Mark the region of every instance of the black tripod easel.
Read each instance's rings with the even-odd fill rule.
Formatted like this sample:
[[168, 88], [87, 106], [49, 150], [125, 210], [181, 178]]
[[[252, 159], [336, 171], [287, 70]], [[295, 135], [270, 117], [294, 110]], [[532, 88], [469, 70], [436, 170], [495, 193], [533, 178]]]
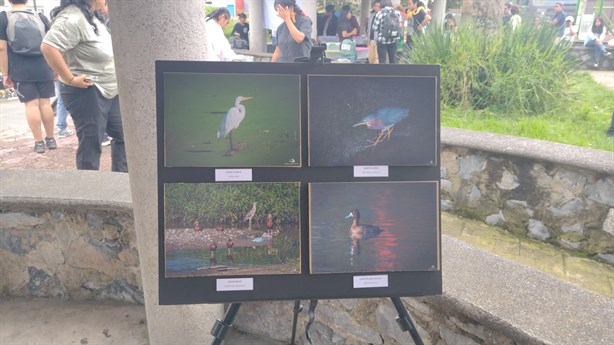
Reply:
[[[410, 334], [415, 345], [423, 345], [423, 342], [411, 317], [399, 297], [390, 297], [395, 308], [398, 314], [396, 320], [402, 332], [408, 331]], [[217, 319], [210, 333], [215, 337], [211, 345], [221, 345], [229, 331], [240, 307], [241, 303], [231, 303], [227, 311], [223, 320]], [[305, 330], [307, 340], [312, 344], [309, 334], [309, 330], [315, 318], [315, 309], [319, 300], [310, 300], [308, 317], [309, 317], [308, 323]], [[298, 314], [303, 308], [298, 299], [294, 304], [293, 314], [294, 312], [292, 331], [292, 336], [290, 345], [294, 345], [295, 341]]]

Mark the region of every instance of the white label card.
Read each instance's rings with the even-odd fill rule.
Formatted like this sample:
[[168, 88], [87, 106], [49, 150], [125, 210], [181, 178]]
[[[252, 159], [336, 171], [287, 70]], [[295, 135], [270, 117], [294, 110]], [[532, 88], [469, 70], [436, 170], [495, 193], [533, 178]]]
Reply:
[[216, 291], [249, 291], [253, 290], [253, 278], [234, 278], [230, 279], [216, 279]]
[[389, 177], [389, 166], [354, 166], [354, 177]]
[[241, 181], [252, 181], [252, 169], [215, 169], [215, 182]]
[[353, 276], [353, 288], [369, 288], [388, 287], [388, 275], [371, 275], [367, 276]]

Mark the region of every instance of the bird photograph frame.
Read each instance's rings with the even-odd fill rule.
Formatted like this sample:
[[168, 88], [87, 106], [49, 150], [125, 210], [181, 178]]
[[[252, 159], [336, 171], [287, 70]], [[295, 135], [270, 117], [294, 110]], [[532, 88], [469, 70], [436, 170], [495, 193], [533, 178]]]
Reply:
[[166, 167], [301, 167], [301, 90], [300, 75], [285, 74], [209, 73], [166, 72], [163, 77], [164, 91], [164, 163]]
[[264, 182], [262, 183], [168, 183], [164, 185], [164, 218], [165, 278], [216, 276], [259, 275], [289, 275], [301, 273], [300, 246], [300, 182]]
[[438, 119], [438, 82], [436, 76], [370, 75], [307, 75], [309, 139], [309, 166], [344, 166], [367, 165], [405, 166], [433, 166], [437, 164]]
[[309, 216], [310, 274], [316, 274], [361, 272], [440, 271], [440, 251], [439, 188], [438, 181], [414, 181], [412, 182], [326, 182], [309, 184]]

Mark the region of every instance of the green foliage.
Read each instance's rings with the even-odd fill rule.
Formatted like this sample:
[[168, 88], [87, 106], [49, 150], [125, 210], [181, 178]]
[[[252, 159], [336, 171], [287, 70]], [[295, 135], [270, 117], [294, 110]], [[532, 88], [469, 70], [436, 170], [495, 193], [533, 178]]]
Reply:
[[562, 100], [563, 107], [560, 111], [534, 116], [510, 116], [488, 110], [475, 110], [444, 106], [442, 110], [442, 126], [459, 128], [546, 140], [608, 151], [614, 151], [614, 138], [606, 136], [605, 132], [609, 128], [614, 106], [614, 92], [595, 82], [588, 73], [574, 73], [570, 78], [569, 96]]
[[442, 31], [435, 28], [424, 35], [418, 37], [405, 62], [419, 64], [441, 64], [442, 105], [477, 110], [489, 109], [513, 117], [519, 115], [534, 115], [559, 111], [563, 107], [568, 95], [569, 85], [569, 78], [575, 64], [568, 56], [569, 45], [555, 43], [555, 32], [544, 24], [537, 29], [532, 25], [522, 25], [513, 32], [506, 27], [493, 31], [482, 29], [471, 23], [464, 23], [454, 35], [444, 35]]
[[299, 183], [292, 184], [288, 183], [244, 183], [236, 184], [224, 183], [190, 184], [178, 183], [165, 185], [164, 201], [165, 209], [165, 227], [191, 227], [195, 219], [204, 224], [235, 223], [243, 220], [244, 215], [252, 208], [252, 203], [257, 201], [257, 211], [253, 222], [264, 222], [268, 213], [274, 214], [276, 222], [288, 224], [299, 222]]

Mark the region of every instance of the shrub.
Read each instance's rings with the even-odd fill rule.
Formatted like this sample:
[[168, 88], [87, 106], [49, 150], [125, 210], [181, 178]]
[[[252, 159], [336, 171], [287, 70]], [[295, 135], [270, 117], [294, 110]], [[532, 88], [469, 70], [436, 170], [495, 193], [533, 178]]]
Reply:
[[555, 44], [555, 32], [545, 24], [536, 29], [533, 25], [522, 25], [513, 32], [506, 27], [493, 31], [477, 28], [472, 22], [460, 26], [458, 31], [452, 35], [444, 35], [441, 30], [434, 29], [416, 39], [404, 62], [419, 64], [441, 64], [442, 103], [446, 106], [463, 107], [479, 110], [488, 108], [511, 116], [523, 114], [532, 115], [555, 111], [561, 108], [568, 95], [569, 77], [576, 63], [568, 56], [569, 46], [563, 43]]

